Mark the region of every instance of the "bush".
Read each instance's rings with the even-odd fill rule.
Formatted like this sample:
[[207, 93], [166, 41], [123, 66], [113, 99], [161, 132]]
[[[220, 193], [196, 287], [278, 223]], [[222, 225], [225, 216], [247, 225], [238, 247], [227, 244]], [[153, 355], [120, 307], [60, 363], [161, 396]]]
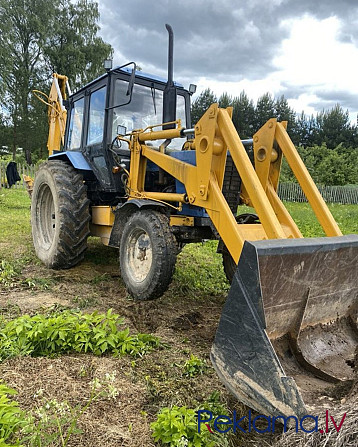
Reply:
[[139, 356], [159, 346], [159, 340], [150, 334], [142, 334], [130, 335], [128, 327], [118, 331], [118, 326], [124, 322], [117, 314], [112, 314], [111, 309], [105, 314], [96, 313], [88, 314], [66, 310], [66, 311], [54, 313], [47, 316], [40, 314], [34, 316], [24, 315], [13, 320], [0, 322], [0, 359], [21, 355], [40, 356], [53, 356], [73, 352], [91, 352], [96, 355], [109, 353], [115, 356], [128, 355]]

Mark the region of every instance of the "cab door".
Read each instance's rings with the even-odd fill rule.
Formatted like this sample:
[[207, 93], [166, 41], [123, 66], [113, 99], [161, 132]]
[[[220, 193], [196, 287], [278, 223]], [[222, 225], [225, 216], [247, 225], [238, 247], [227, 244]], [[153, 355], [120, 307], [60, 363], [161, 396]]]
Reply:
[[107, 82], [103, 82], [90, 87], [86, 92], [87, 100], [87, 120], [84, 136], [84, 153], [89, 162], [100, 185], [100, 189], [107, 191], [113, 190], [113, 179], [110, 166], [112, 162], [106, 150], [106, 137], [105, 132], [107, 121], [107, 114], [106, 110], [107, 104]]

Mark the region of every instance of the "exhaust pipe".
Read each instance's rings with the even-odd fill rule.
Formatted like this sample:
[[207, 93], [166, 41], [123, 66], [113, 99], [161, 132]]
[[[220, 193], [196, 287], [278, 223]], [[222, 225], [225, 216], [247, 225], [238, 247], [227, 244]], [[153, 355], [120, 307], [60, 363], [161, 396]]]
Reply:
[[[173, 77], [173, 70], [174, 60], [173, 56], [174, 38], [174, 34], [172, 28], [169, 24], [165, 25], [169, 35], [168, 56], [168, 78], [167, 83], [164, 90], [163, 99], [163, 123], [171, 122], [176, 120], [176, 103], [177, 97], [176, 88], [174, 84]], [[175, 124], [169, 124], [167, 125], [163, 125], [163, 130], [167, 129], [171, 129], [175, 128]]]

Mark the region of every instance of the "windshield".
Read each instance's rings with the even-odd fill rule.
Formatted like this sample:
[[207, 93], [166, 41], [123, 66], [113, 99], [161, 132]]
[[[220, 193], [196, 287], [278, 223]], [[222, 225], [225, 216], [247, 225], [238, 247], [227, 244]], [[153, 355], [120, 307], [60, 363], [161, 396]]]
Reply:
[[[144, 129], [147, 127], [162, 123], [163, 103], [163, 91], [151, 87], [134, 84], [132, 99], [130, 103], [113, 109], [112, 126], [112, 141], [116, 137], [118, 126], [124, 126], [127, 133], [137, 129]], [[120, 79], [115, 80], [115, 90], [114, 94], [113, 105], [125, 103], [130, 98], [126, 95], [128, 88], [128, 82]], [[185, 98], [181, 95], [177, 95], [177, 119], [181, 119], [182, 126], [186, 127], [185, 110]], [[181, 148], [186, 139], [174, 139], [169, 147], [173, 148]], [[163, 140], [154, 143], [160, 145]]]

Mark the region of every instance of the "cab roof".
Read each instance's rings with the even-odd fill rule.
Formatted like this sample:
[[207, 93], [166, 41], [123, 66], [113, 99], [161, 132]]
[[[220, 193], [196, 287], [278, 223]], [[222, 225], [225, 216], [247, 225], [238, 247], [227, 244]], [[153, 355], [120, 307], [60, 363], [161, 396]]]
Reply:
[[[108, 75], [112, 73], [121, 72], [125, 73], [129, 75], [132, 73], [132, 69], [128, 67], [123, 67], [117, 66], [105, 73], [96, 78], [73, 93], [76, 94], [89, 87], [108, 76]], [[136, 71], [135, 76], [137, 78], [146, 79], [144, 80], [153, 81], [165, 85], [167, 82], [167, 80], [161, 77], [140, 71]], [[184, 88], [183, 85], [175, 81], [174, 80], [174, 85], [178, 88]]]

